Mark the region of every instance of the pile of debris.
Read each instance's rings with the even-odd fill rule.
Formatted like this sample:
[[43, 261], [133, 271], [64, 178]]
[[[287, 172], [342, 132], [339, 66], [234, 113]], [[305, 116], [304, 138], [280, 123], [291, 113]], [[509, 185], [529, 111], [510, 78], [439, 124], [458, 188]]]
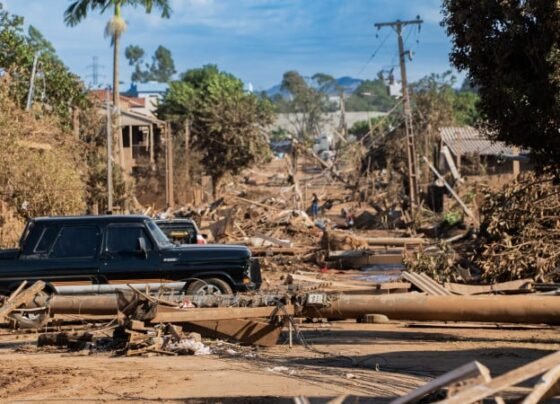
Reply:
[[558, 270], [560, 263], [560, 185], [558, 181], [560, 172], [548, 172], [538, 176], [534, 173], [524, 174], [519, 181], [507, 185], [501, 192], [494, 194], [487, 194], [481, 209], [483, 220], [479, 237], [475, 241], [476, 250], [471, 260], [482, 270], [482, 277], [488, 281], [505, 281], [523, 278], [532, 278], [540, 282], [557, 281], [560, 277]]
[[518, 180], [507, 185], [499, 192], [486, 192], [480, 210], [482, 219], [479, 232], [475, 235], [466, 234], [454, 244], [442, 242], [437, 249], [431, 248], [406, 256], [405, 260], [408, 270], [425, 273], [440, 281], [480, 281], [490, 283], [503, 282], [521, 279], [532, 279], [537, 282], [555, 282], [560, 280], [560, 248], [560, 185], [558, 181], [560, 172], [547, 172], [539, 175], [529, 172], [521, 176]]

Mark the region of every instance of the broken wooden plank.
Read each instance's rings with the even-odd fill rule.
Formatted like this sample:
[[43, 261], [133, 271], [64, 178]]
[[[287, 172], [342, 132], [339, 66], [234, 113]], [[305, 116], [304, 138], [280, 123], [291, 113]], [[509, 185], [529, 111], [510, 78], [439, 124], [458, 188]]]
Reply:
[[522, 404], [537, 404], [543, 402], [548, 399], [560, 393], [560, 365], [553, 368], [542, 376], [539, 380], [535, 385], [533, 391], [528, 395], [525, 398], [522, 402]]
[[480, 224], [478, 220], [472, 212], [466, 205], [445, 179], [430, 162], [424, 155], [422, 159], [428, 166], [430, 169], [436, 176], [439, 179], [443, 182], [445, 186], [454, 198], [459, 204], [462, 208], [465, 213], [474, 220], [476, 224]]
[[393, 400], [390, 404], [405, 404], [415, 402], [425, 396], [442, 388], [463, 380], [481, 377], [484, 382], [488, 382], [491, 381], [490, 373], [488, 369], [477, 361], [473, 361], [442, 375], [402, 397]]
[[10, 302], [24, 289], [28, 282], [25, 279], [8, 298], [7, 301]]
[[288, 274], [283, 284], [293, 284], [294, 281], [305, 282], [322, 285], [325, 290], [331, 289], [336, 291], [353, 292], [363, 291], [365, 293], [372, 293], [377, 290], [409, 289], [411, 285], [405, 282], [376, 283], [364, 281], [355, 281], [351, 280], [347, 281], [341, 281], [320, 279], [310, 276], [295, 274]]
[[370, 238], [364, 238], [362, 239], [370, 245], [378, 245], [376, 246], [382, 245], [384, 246], [389, 245], [393, 246], [416, 245], [426, 244], [426, 239], [421, 238], [395, 237], [372, 237], [374, 238], [368, 237]]
[[251, 320], [231, 319], [229, 320], [207, 321], [188, 322], [184, 327], [190, 331], [195, 331], [208, 338], [230, 338], [245, 344], [269, 347], [276, 345], [282, 328], [282, 324], [273, 324]]
[[451, 291], [446, 289], [425, 274], [421, 273], [414, 273], [406, 271], [402, 271], [402, 276], [403, 278], [417, 287], [422, 291], [430, 295], [439, 296], [443, 296], [452, 295]]
[[537, 360], [529, 363], [504, 374], [491, 380], [491, 381], [467, 388], [461, 391], [457, 394], [444, 400], [437, 402], [441, 404], [467, 404], [476, 402], [490, 396], [495, 395], [505, 389], [518, 384], [531, 378], [544, 373], [560, 364], [560, 350]]
[[0, 309], [0, 322], [3, 322], [7, 316], [8, 316], [19, 307], [28, 304], [32, 302], [36, 295], [44, 289], [45, 283], [39, 280], [27, 289], [20, 291], [22, 289], [18, 288], [16, 291], [17, 293], [12, 294]]
[[233, 198], [241, 202], [245, 202], [245, 203], [253, 205], [262, 207], [267, 209], [271, 209], [279, 211], [283, 210], [283, 208], [275, 207], [277, 206], [268, 205], [258, 202], [244, 198], [237, 196], [233, 196]]
[[252, 256], [263, 256], [286, 255], [292, 256], [299, 255], [303, 255], [319, 250], [319, 248], [311, 247], [295, 247], [291, 248], [283, 247], [259, 247], [255, 248], [251, 248]]
[[444, 287], [448, 290], [456, 294], [463, 295], [469, 295], [486, 294], [504, 292], [512, 292], [523, 293], [532, 292], [534, 284], [533, 279], [520, 279], [522, 280], [517, 280], [488, 285], [475, 285], [452, 283], [444, 283]]
[[258, 307], [254, 308], [248, 307], [231, 307], [209, 308], [201, 308], [180, 310], [159, 306], [156, 315], [151, 321], [151, 323], [177, 323], [201, 321], [238, 319], [255, 318], [264, 318], [274, 316], [292, 315], [295, 314], [293, 306], [286, 306], [281, 309], [275, 306]]
[[258, 232], [254, 232], [254, 237], [261, 239], [280, 246], [283, 247], [291, 248], [293, 245], [292, 241], [288, 240], [282, 240], [272, 237], [263, 234]]

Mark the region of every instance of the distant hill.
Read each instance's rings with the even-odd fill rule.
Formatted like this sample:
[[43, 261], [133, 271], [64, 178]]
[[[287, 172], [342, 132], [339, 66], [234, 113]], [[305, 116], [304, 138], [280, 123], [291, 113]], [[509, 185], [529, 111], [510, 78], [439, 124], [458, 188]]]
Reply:
[[[352, 94], [364, 80], [353, 78], [348, 76], [344, 76], [336, 79], [338, 86], [343, 88], [345, 94]], [[287, 97], [288, 93], [281, 91], [281, 84], [277, 84], [265, 91], [270, 98], [274, 97], [279, 94], [283, 96], [283, 97]], [[339, 94], [334, 87], [326, 92], [330, 95], [334, 95]], [[315, 83], [311, 79], [307, 79], [308, 83], [316, 87]]]

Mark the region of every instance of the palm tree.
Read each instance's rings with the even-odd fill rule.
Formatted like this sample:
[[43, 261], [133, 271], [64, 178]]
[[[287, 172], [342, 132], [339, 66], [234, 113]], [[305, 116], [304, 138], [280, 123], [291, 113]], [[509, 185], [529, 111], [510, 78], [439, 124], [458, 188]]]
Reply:
[[[89, 11], [95, 11], [99, 10], [101, 14], [110, 9], [113, 9], [113, 16], [107, 25], [105, 35], [112, 37], [113, 53], [113, 105], [116, 112], [116, 123], [120, 114], [119, 91], [119, 53], [120, 37], [126, 29], [126, 24], [121, 15], [121, 8], [125, 6], [144, 7], [146, 13], [150, 13], [154, 7], [160, 10], [162, 18], [169, 18], [171, 11], [169, 0], [74, 0], [66, 10], [64, 14], [65, 23], [70, 26], [75, 26], [87, 17]], [[121, 167], [123, 163], [123, 152], [121, 145], [122, 134], [117, 143], [117, 147], [120, 151]], [[120, 135], [120, 130], [113, 132]]]

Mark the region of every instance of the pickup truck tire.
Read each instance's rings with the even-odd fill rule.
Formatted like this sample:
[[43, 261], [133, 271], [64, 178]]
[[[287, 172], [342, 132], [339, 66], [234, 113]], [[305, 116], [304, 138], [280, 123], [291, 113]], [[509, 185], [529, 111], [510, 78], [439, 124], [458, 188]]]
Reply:
[[228, 295], [233, 294], [232, 289], [229, 284], [221, 279], [217, 278], [211, 278], [207, 279], [196, 280], [187, 286], [186, 295], [214, 295], [216, 294], [221, 295], [223, 294]]

